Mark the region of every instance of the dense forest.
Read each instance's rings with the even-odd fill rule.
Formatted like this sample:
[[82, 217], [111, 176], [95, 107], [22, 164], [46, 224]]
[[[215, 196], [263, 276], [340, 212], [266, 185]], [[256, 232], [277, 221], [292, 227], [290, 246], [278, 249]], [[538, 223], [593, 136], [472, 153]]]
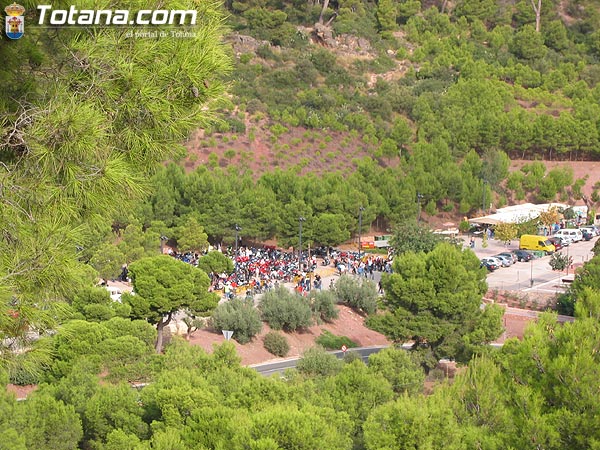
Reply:
[[[499, 350], [486, 345], [501, 332], [500, 308], [480, 308], [486, 275], [473, 253], [415, 231], [429, 247], [396, 256], [391, 274], [382, 281], [387, 295], [380, 299], [371, 285], [336, 285], [330, 294], [305, 300], [275, 295], [259, 308], [239, 298], [218, 306], [218, 296], [208, 292], [208, 271], [232, 269], [231, 260], [210, 252], [197, 268], [158, 253], [165, 241], [184, 251], [203, 251], [210, 242], [232, 243], [237, 230], [250, 239], [276, 238], [281, 245], [295, 245], [299, 217], [305, 217], [305, 238], [312, 244], [335, 245], [357, 232], [359, 213], [364, 227], [414, 227], [420, 215], [476, 213], [491, 198], [496, 206], [519, 200], [584, 200], [591, 206], [600, 200], [597, 190], [584, 199], [583, 183], [567, 169], [548, 170], [541, 159], [597, 159], [599, 150], [600, 12], [594, 0], [416, 0], [271, 2], [267, 0], [225, 2], [165, 1], [161, 8], [197, 8], [200, 20], [191, 39], [128, 39], [125, 29], [27, 28], [27, 35], [13, 43], [0, 36], [0, 268], [0, 380], [5, 384], [37, 384], [39, 388], [20, 403], [4, 389], [0, 395], [0, 447], [12, 449], [393, 449], [425, 448], [540, 449], [599, 449], [598, 408], [600, 282], [599, 255], [587, 262], [560, 303], [576, 317], [562, 326], [550, 312], [529, 328], [522, 342], [511, 340]], [[236, 339], [252, 339], [265, 321], [284, 330], [335, 317], [336, 303], [347, 303], [395, 343], [415, 342], [411, 352], [391, 347], [362, 364], [352, 352], [343, 362], [316, 347], [305, 352], [297, 370], [269, 379], [241, 366], [232, 344], [216, 347], [211, 355], [161, 331], [178, 311], [186, 315], [191, 331], [200, 317], [236, 327]], [[114, 303], [106, 289], [95, 287], [99, 277], [113, 279], [127, 262], [136, 294]], [[253, 145], [266, 142], [275, 159], [299, 161], [274, 171], [266, 159], [253, 161]], [[434, 367], [445, 355], [463, 364], [452, 381]], [[533, 160], [516, 173], [508, 171], [511, 156]], [[37, 5], [26, 1], [28, 24]], [[286, 333], [276, 332], [273, 345], [282, 345]], [[232, 149], [240, 140], [249, 144], [244, 152]], [[208, 161], [198, 161], [197, 144]], [[290, 313], [284, 322], [276, 311]], [[122, 6], [139, 9], [139, 1]], [[230, 146], [220, 157], [215, 149]]]

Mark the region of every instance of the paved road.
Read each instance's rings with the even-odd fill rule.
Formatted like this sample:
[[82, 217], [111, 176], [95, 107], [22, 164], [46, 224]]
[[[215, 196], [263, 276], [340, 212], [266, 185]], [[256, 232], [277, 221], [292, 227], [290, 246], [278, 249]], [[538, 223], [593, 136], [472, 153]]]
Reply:
[[[286, 370], [295, 368], [301, 357], [297, 357], [295, 358], [290, 358], [285, 360], [274, 362], [259, 364], [247, 366], [254, 369], [261, 374], [265, 376], [269, 376], [277, 373], [281, 374]], [[375, 346], [373, 347], [367, 347], [350, 349], [349, 351], [358, 352], [361, 356], [363, 361], [367, 362], [370, 355], [380, 351], [388, 346]], [[345, 352], [339, 351], [333, 351], [332, 354], [339, 358], [343, 358]]]

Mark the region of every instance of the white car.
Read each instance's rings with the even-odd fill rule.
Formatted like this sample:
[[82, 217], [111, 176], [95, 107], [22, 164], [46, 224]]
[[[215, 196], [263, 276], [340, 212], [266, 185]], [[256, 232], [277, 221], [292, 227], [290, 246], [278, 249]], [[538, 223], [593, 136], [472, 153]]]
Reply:
[[495, 254], [493, 258], [500, 260], [503, 267], [508, 267], [515, 263], [514, 262], [511, 256], [504, 255], [500, 254], [496, 255]]
[[566, 237], [570, 238], [572, 242], [579, 242], [583, 240], [583, 236], [582, 232], [578, 229], [568, 229], [564, 228], [566, 229], [561, 229], [557, 231], [554, 235], [555, 237], [559, 237], [561, 238]]
[[564, 236], [560, 237], [559, 238], [563, 246], [564, 247], [568, 246], [573, 243], [573, 241], [570, 237]]

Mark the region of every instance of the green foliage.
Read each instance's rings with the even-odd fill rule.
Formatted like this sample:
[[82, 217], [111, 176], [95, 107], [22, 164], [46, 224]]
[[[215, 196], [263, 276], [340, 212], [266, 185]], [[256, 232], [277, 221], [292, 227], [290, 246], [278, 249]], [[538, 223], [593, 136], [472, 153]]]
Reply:
[[417, 394], [422, 392], [425, 374], [419, 363], [405, 350], [401, 348], [389, 347], [369, 356], [369, 370], [380, 374], [389, 382], [396, 393], [402, 393]]
[[[445, 403], [441, 403], [439, 397], [426, 397], [422, 396], [414, 397], [403, 396], [394, 401], [375, 408], [364, 424], [364, 432], [365, 448], [370, 449], [395, 448], [401, 450], [405, 450], [417, 448], [443, 448], [455, 450], [462, 448], [461, 430], [458, 424], [457, 419]], [[425, 427], [420, 426], [427, 423]]]
[[324, 213], [316, 217], [312, 229], [312, 235], [315, 242], [328, 247], [337, 245], [349, 239], [350, 235], [346, 225], [346, 219], [343, 214], [334, 214]]
[[26, 401], [20, 402], [16, 409], [15, 426], [25, 438], [26, 448], [33, 448], [59, 450], [67, 450], [76, 448], [83, 435], [82, 424], [72, 405], [67, 405], [46, 394], [34, 394]]
[[151, 323], [157, 324], [158, 335], [156, 345], [157, 352], [162, 351], [162, 331], [165, 325], [169, 323], [174, 313], [182, 308], [197, 314], [204, 314], [213, 310], [217, 306], [218, 298], [215, 294], [207, 292], [210, 281], [205, 272], [170, 256], [161, 255], [141, 259], [130, 265], [129, 269], [135, 295], [122, 294], [122, 301], [130, 306], [132, 317], [147, 320]]
[[508, 223], [502, 222], [495, 225], [494, 230], [494, 235], [496, 239], [504, 243], [508, 243], [517, 238], [518, 230], [517, 224], [512, 223]]
[[362, 361], [356, 360], [343, 366], [342, 370], [334, 376], [325, 380], [325, 389], [334, 407], [348, 414], [353, 423], [352, 434], [356, 445], [362, 445], [363, 435], [363, 425], [373, 408], [391, 401], [394, 395], [391, 386], [384, 377], [376, 373], [371, 372]]
[[276, 289], [272, 290], [265, 293], [260, 300], [259, 308], [263, 320], [267, 322], [272, 329], [277, 330], [294, 331], [301, 328], [306, 328], [312, 325], [312, 313], [309, 300], [307, 298], [291, 292], [285, 287], [282, 286]]
[[551, 255], [549, 262], [550, 267], [555, 271], [564, 271], [567, 267], [571, 266], [573, 262], [573, 258], [563, 254], [564, 253], [556, 252]]
[[145, 256], [152, 256], [158, 254], [160, 246], [160, 233], [152, 229], [149, 229], [143, 232], [141, 224], [133, 223], [128, 225], [122, 233], [120, 242], [118, 247], [123, 253], [126, 262], [130, 263], [139, 259]]
[[206, 254], [199, 259], [198, 264], [198, 268], [199, 268], [208, 274], [211, 273], [232, 273], [234, 268], [233, 261], [221, 252], [217, 251], [211, 251]]
[[208, 245], [207, 235], [204, 231], [203, 227], [201, 226], [196, 218], [192, 216], [188, 216], [183, 224], [177, 229], [177, 237], [178, 249], [183, 252], [190, 251], [194, 251], [199, 252], [205, 249]]
[[126, 257], [118, 248], [113, 245], [106, 243], [99, 247], [91, 258], [90, 263], [93, 268], [97, 271], [100, 277], [106, 280], [114, 280], [121, 273], [123, 264], [126, 262]]
[[265, 349], [275, 356], [284, 357], [289, 353], [290, 347], [286, 337], [280, 333], [273, 331], [271, 331], [265, 335], [263, 339], [263, 344]]
[[88, 287], [79, 291], [74, 297], [72, 302], [72, 306], [74, 310], [82, 315], [87, 321], [106, 321], [116, 316], [125, 317], [129, 317], [131, 310], [129, 306], [112, 300], [108, 289], [97, 287]]
[[394, 233], [391, 244], [397, 254], [402, 254], [406, 252], [422, 252], [426, 253], [431, 252], [442, 239], [439, 235], [433, 234], [428, 227], [417, 224], [413, 222], [404, 222], [398, 226]]
[[351, 307], [357, 311], [368, 315], [373, 314], [377, 311], [378, 303], [378, 293], [375, 284], [369, 280], [360, 278], [356, 278], [346, 275], [342, 275], [335, 283], [333, 289], [338, 303], [344, 304]]
[[315, 346], [304, 351], [296, 367], [299, 372], [308, 376], [328, 376], [333, 375], [340, 371], [344, 363], [332, 354], [326, 352], [326, 350], [321, 347]]
[[249, 342], [253, 337], [261, 331], [262, 327], [262, 323], [259, 312], [254, 306], [253, 301], [237, 298], [233, 299], [217, 306], [212, 315], [211, 321], [213, 326], [219, 331], [226, 330], [234, 331], [233, 338], [241, 344]]
[[336, 305], [336, 298], [334, 293], [329, 290], [311, 290], [309, 295], [311, 311], [319, 324], [320, 321], [331, 322], [338, 318], [339, 315], [339, 311]]
[[512, 51], [519, 57], [525, 59], [536, 59], [544, 57], [547, 51], [547, 49], [544, 44], [544, 40], [543, 35], [535, 31], [535, 28], [531, 25], [525, 25], [515, 35], [512, 44]]
[[380, 30], [385, 32], [386, 31], [392, 31], [397, 28], [396, 19], [396, 11], [395, 4], [390, 0], [379, 0], [377, 4], [377, 10], [376, 15]]
[[322, 330], [320, 335], [317, 338], [315, 342], [316, 344], [321, 346], [327, 350], [340, 350], [344, 344], [347, 348], [355, 348], [359, 346], [356, 343], [346, 336], [337, 336], [326, 330]]
[[393, 264], [393, 273], [383, 278], [382, 283], [386, 293], [384, 301], [388, 311], [385, 315], [371, 316], [368, 320], [368, 325], [383, 333], [396, 342], [403, 343], [411, 340], [415, 342], [414, 349], [427, 349], [433, 354], [435, 362], [443, 357], [466, 357], [465, 347], [486, 343], [500, 333], [500, 317], [493, 316], [495, 320], [485, 320], [484, 312], [480, 309], [481, 299], [487, 288], [484, 269], [479, 268], [480, 262], [472, 251], [462, 250], [451, 244], [442, 243], [429, 253], [419, 254], [408, 252], [396, 257]]

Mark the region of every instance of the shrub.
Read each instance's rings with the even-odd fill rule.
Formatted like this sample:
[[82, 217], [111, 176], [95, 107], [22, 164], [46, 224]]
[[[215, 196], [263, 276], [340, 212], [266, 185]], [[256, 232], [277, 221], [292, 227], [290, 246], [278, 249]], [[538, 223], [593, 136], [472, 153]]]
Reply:
[[313, 315], [319, 323], [319, 321], [331, 322], [339, 317], [339, 311], [336, 305], [336, 299], [334, 293], [330, 291], [318, 291], [312, 290], [310, 296], [310, 304]]
[[560, 271], [564, 270], [573, 263], [573, 258], [562, 254], [563, 253], [553, 253], [550, 259], [549, 264], [554, 271]]
[[302, 373], [311, 376], [327, 376], [334, 375], [341, 370], [343, 363], [342, 361], [337, 359], [335, 355], [326, 352], [322, 347], [316, 346], [308, 349], [303, 353], [301, 358], [298, 362], [297, 366], [297, 370]]
[[369, 356], [369, 371], [381, 374], [385, 378], [390, 382], [395, 392], [399, 393], [406, 392], [410, 394], [416, 394], [422, 391], [425, 374], [419, 362], [408, 352], [400, 348], [389, 347]]
[[276, 356], [283, 357], [287, 355], [290, 349], [290, 347], [286, 337], [279, 333], [271, 331], [266, 334], [263, 340], [264, 348], [272, 354]]
[[279, 330], [293, 331], [299, 328], [309, 327], [312, 323], [312, 314], [308, 299], [291, 292], [283, 286], [279, 288], [265, 293], [261, 300], [259, 307], [262, 314], [262, 318], [267, 322], [272, 329]]
[[361, 311], [367, 314], [372, 314], [376, 312], [378, 295], [377, 289], [374, 283], [368, 280], [355, 278], [345, 275], [340, 277], [334, 286], [334, 292], [338, 303], [347, 305], [356, 310]]
[[356, 343], [346, 336], [337, 336], [326, 330], [323, 330], [320, 336], [316, 339], [316, 343], [321, 346], [328, 350], [340, 350], [344, 344], [347, 348], [354, 348], [358, 347], [357, 343]]
[[215, 309], [211, 320], [214, 327], [219, 330], [230, 330], [234, 332], [233, 337], [236, 341], [242, 344], [249, 342], [262, 328], [262, 324], [259, 313], [254, 307], [252, 299], [248, 300], [239, 298], [235, 298], [227, 302], [221, 304]]
[[361, 355], [356, 351], [346, 351], [343, 357], [343, 362], [346, 364], [351, 364], [355, 361], [359, 361], [363, 363], [364, 365], [364, 362]]

